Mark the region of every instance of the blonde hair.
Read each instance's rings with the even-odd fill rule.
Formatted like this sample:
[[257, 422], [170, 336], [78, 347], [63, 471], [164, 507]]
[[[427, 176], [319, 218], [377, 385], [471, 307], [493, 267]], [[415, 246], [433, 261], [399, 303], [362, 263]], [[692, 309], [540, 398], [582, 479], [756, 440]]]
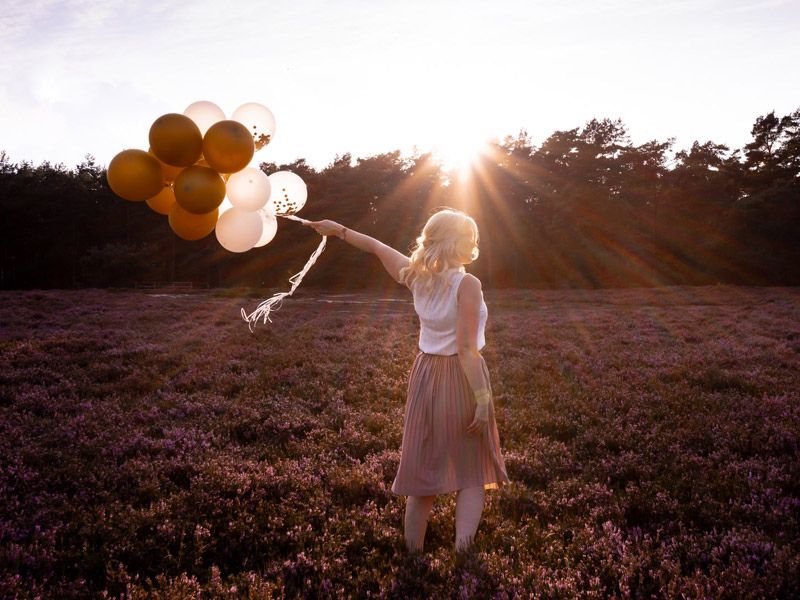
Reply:
[[463, 271], [463, 263], [474, 261], [479, 257], [478, 243], [479, 239], [478, 228], [474, 219], [461, 210], [445, 207], [429, 217], [421, 233], [416, 239], [416, 244], [410, 256], [410, 265], [401, 268], [399, 274], [402, 282], [410, 288], [414, 281], [420, 281], [428, 292], [438, 279], [445, 269], [458, 266]]

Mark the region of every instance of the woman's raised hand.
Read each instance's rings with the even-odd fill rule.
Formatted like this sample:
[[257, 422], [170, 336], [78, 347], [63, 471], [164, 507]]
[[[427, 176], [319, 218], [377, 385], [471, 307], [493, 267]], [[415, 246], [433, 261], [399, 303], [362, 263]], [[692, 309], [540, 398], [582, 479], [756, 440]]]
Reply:
[[305, 221], [303, 225], [312, 227], [318, 234], [325, 236], [329, 236], [333, 235], [338, 236], [342, 230], [342, 226], [334, 221], [330, 220], [322, 220], [320, 221]]

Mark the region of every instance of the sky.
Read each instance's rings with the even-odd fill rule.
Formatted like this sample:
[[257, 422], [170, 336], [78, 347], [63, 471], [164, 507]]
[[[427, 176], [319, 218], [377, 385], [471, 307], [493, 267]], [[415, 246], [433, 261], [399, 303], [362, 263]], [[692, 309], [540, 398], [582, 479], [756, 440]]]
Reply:
[[554, 131], [579, 127], [592, 118], [621, 118], [635, 144], [675, 137], [677, 150], [708, 140], [738, 148], [748, 142], [755, 117], [774, 111], [781, 116], [800, 108], [800, 0], [536, 0], [514, 1], [359, 0], [177, 1], [126, 0], [90, 1], [4, 0], [0, 25], [0, 146], [13, 162], [78, 164], [90, 153], [104, 166], [123, 148], [147, 148], [149, 126], [161, 114], [183, 111], [192, 102], [209, 99], [229, 115], [244, 102], [259, 102], [273, 110], [277, 125], [273, 142], [255, 155], [258, 162], [286, 163], [302, 157], [319, 169], [347, 151], [357, 158], [400, 149], [404, 153], [435, 151], [451, 165], [477, 151], [485, 140], [527, 131], [536, 145]]

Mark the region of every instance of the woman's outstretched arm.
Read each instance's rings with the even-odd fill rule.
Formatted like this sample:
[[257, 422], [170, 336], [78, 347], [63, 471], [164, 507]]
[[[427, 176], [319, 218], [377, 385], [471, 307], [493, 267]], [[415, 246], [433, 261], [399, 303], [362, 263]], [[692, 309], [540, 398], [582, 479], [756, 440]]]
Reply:
[[335, 236], [340, 238], [361, 250], [370, 253], [374, 253], [374, 248], [378, 240], [368, 235], [357, 232], [331, 220], [323, 220], [319, 221], [305, 221], [303, 225], [312, 227], [319, 234], [325, 236]]
[[320, 221], [308, 221], [303, 224], [313, 228], [321, 235], [334, 235], [363, 251], [374, 254], [379, 257], [387, 272], [400, 284], [399, 270], [410, 263], [409, 258], [377, 239], [370, 236], [345, 227], [335, 221], [327, 220]]

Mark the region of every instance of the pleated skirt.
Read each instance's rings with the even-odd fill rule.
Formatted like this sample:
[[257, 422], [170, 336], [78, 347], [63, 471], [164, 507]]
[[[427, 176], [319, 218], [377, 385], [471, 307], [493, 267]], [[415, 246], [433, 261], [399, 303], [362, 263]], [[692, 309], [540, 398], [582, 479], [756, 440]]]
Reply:
[[[474, 419], [476, 404], [472, 390], [457, 355], [450, 356], [429, 354], [420, 351], [415, 358], [409, 377], [400, 463], [391, 490], [396, 495], [426, 496], [447, 493], [471, 487], [482, 486], [486, 489], [498, 489], [509, 480], [501, 451], [493, 404], [489, 406], [488, 429], [481, 434], [468, 434], [466, 428]], [[480, 360], [485, 377], [489, 382], [489, 371], [481, 355]]]

